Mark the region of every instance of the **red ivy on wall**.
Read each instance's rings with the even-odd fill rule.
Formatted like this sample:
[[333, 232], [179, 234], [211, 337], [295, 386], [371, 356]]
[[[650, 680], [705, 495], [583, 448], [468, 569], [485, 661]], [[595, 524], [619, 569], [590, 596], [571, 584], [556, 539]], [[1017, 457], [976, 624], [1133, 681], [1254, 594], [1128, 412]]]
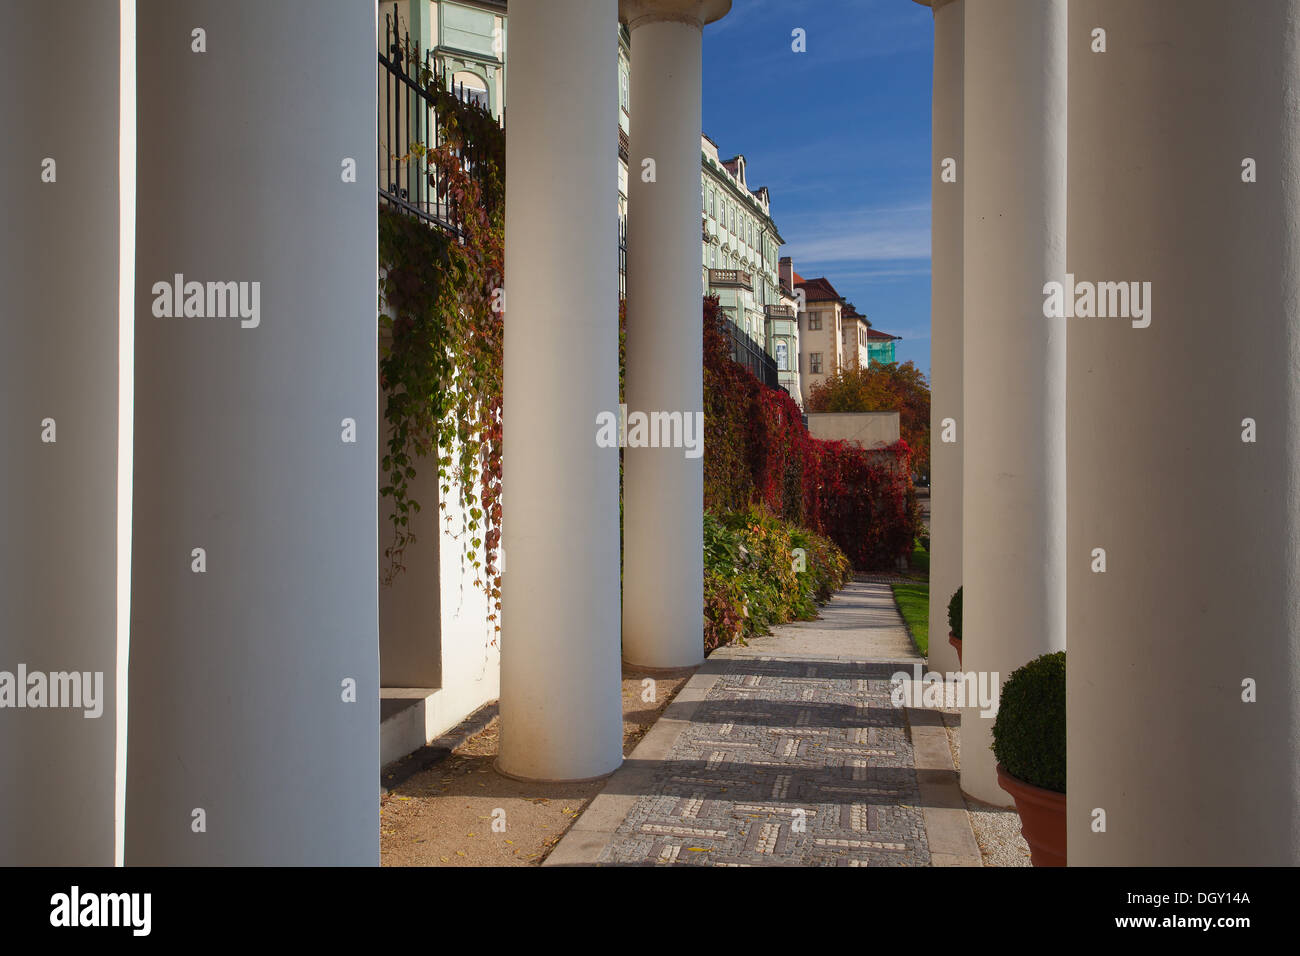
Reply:
[[787, 391], [765, 387], [746, 368], [731, 360], [729, 339], [721, 323], [727, 321], [715, 298], [705, 298], [703, 311], [705, 424], [704, 503], [707, 509], [723, 512], [738, 511], [755, 501], [764, 503], [777, 515], [828, 536], [844, 551], [858, 570], [892, 568], [910, 552], [917, 528], [916, 496], [911, 481], [911, 449], [901, 441], [882, 449], [871, 450], [813, 438], [802, 423], [801, 411]]

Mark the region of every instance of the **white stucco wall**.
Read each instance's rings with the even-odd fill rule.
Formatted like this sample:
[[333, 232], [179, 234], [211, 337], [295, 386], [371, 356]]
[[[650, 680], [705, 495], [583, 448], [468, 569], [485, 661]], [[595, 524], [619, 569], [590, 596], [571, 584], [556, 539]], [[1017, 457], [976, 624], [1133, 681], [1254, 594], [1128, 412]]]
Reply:
[[840, 413], [819, 412], [808, 413], [808, 428], [813, 437], [831, 441], [844, 440], [868, 449], [882, 447], [900, 440], [900, 413], [896, 411]]

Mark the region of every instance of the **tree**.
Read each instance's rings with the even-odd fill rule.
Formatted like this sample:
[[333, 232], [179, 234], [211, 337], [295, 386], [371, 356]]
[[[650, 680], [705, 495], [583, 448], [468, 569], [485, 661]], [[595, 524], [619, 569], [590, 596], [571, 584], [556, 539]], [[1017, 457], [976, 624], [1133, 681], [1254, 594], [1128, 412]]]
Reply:
[[843, 368], [810, 391], [807, 411], [812, 412], [852, 412], [899, 411], [901, 437], [914, 451], [913, 468], [925, 483], [929, 481], [930, 439], [930, 388], [925, 376], [911, 360], [904, 363], [870, 363], [866, 368]]

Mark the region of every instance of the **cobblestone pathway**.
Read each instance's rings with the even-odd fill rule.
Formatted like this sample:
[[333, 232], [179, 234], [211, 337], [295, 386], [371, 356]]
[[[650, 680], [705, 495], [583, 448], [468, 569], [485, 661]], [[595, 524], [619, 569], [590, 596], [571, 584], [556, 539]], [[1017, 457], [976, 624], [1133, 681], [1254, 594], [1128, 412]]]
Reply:
[[[905, 713], [890, 703], [890, 676], [908, 664], [838, 659], [775, 658], [756, 648], [718, 651], [710, 660], [719, 675], [663, 761], [655, 765], [641, 794], [598, 857], [605, 864], [880, 866], [930, 864], [930, 857]], [[856, 614], [887, 618], [894, 605], [881, 603], [879, 585], [859, 584], [859, 590], [872, 598], [795, 632], [803, 651], [817, 646], [818, 627], [843, 631]], [[908, 650], [876, 656], [911, 656]], [[792, 629], [782, 628], [786, 642]]]
[[890, 677], [898, 665], [742, 659], [731, 659], [688, 729], [679, 738], [649, 794], [640, 799], [601, 856], [601, 862], [719, 865], [926, 865], [929, 860], [903, 711], [890, 705]]

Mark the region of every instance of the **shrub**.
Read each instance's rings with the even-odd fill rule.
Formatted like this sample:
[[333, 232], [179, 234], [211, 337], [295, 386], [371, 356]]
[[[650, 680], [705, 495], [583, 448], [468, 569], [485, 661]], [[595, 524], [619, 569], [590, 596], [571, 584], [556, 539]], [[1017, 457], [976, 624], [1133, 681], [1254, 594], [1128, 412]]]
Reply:
[[[815, 620], [818, 603], [825, 601], [851, 577], [851, 567], [846, 556], [829, 539], [776, 517], [765, 506], [751, 505], [742, 511], [718, 515], [707, 511], [704, 518], [705, 610], [704, 632], [706, 650], [749, 636], [766, 633], [771, 626], [793, 620]], [[795, 548], [803, 548], [802, 561], [796, 561]]]
[[959, 642], [962, 638], [962, 587], [959, 587], [952, 596], [948, 605], [948, 619], [951, 633]]
[[847, 557], [838, 546], [824, 536], [798, 528], [792, 534], [791, 539], [795, 547], [802, 547], [806, 554], [808, 580], [811, 587], [811, 599], [818, 604], [825, 603], [840, 588], [852, 578], [852, 567]]
[[743, 637], [744, 618], [737, 588], [733, 580], [722, 575], [706, 573], [704, 581], [704, 646], [706, 653]]
[[1002, 689], [998, 711], [992, 733], [994, 755], [1007, 773], [1027, 783], [1064, 794], [1066, 785], [1066, 659], [1064, 650], [1038, 657], [1013, 672]]

